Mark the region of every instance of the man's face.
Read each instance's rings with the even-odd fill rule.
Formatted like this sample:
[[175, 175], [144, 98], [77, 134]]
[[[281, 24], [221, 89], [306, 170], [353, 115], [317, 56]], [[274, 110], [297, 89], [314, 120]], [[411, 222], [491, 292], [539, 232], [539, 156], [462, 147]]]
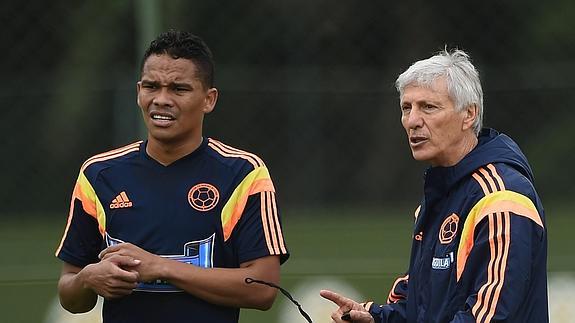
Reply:
[[148, 130], [149, 140], [163, 144], [172, 145], [185, 144], [191, 139], [198, 139], [202, 133], [202, 127], [204, 114], [212, 112], [217, 98], [217, 89], [206, 89], [197, 76], [197, 68], [193, 61], [181, 58], [175, 59], [168, 55], [151, 55], [146, 61], [143, 67], [141, 79], [137, 84], [138, 98], [138, 104], [142, 111], [144, 121]]
[[414, 159], [428, 162], [433, 166], [453, 166], [463, 157], [466, 152], [462, 153], [466, 148], [466, 140], [472, 133], [471, 125], [467, 117], [468, 113], [466, 109], [460, 112], [456, 111], [454, 102], [449, 97], [446, 83], [443, 78], [439, 78], [429, 86], [423, 86], [411, 85], [406, 87], [400, 101], [402, 114], [401, 121], [407, 135]]

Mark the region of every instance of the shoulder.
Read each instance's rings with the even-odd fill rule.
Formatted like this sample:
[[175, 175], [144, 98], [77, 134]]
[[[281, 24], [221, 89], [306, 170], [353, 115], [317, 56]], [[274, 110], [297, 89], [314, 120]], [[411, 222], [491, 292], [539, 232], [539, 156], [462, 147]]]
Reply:
[[495, 192], [504, 190], [505, 188], [504, 182], [501, 173], [501, 169], [499, 169], [493, 164], [487, 164], [476, 169], [471, 175], [472, 181], [470, 181], [476, 185], [474, 185], [475, 189], [481, 192], [483, 196], [488, 195]]
[[515, 213], [528, 214], [543, 213], [543, 208], [538, 195], [531, 180], [521, 171], [511, 165], [504, 163], [492, 163], [480, 167], [472, 172], [466, 186], [465, 194], [468, 198], [468, 206], [471, 211], [476, 211], [482, 213], [489, 211], [511, 211]]
[[87, 159], [81, 166], [80, 173], [88, 177], [91, 177], [96, 175], [105, 169], [115, 165], [120, 164], [136, 156], [140, 152], [142, 141], [139, 141], [102, 153], [97, 154]]
[[536, 192], [532, 182], [520, 171], [510, 165], [503, 163], [493, 163], [478, 168], [472, 175], [473, 181], [480, 190], [486, 195], [500, 191], [512, 191], [528, 197], [531, 199], [536, 199]]
[[472, 174], [476, 187], [480, 187], [481, 193], [476, 194], [482, 197], [477, 200], [470, 211], [471, 217], [477, 220], [483, 218], [488, 214], [501, 214], [507, 212], [511, 214], [520, 215], [525, 219], [529, 219], [540, 226], [544, 228], [544, 216], [543, 207], [531, 180], [524, 174], [516, 168], [510, 165], [503, 163], [494, 163], [480, 167]]
[[264, 162], [260, 157], [253, 153], [240, 149], [231, 146], [212, 138], [208, 138], [208, 152], [212, 158], [227, 167], [237, 170], [242, 170], [251, 171], [260, 168], [267, 168]]

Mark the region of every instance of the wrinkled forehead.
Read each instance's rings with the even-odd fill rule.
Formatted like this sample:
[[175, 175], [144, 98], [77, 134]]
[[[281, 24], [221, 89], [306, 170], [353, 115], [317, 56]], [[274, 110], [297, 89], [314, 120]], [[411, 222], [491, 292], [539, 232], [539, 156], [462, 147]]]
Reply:
[[429, 82], [419, 82], [415, 80], [405, 85], [400, 94], [400, 101], [402, 102], [406, 99], [406, 91], [408, 96], [413, 93], [427, 93], [432, 95], [441, 96], [445, 96], [450, 97], [447, 84], [445, 77], [441, 77]]
[[141, 74], [142, 78], [152, 78], [154, 79], [159, 77], [163, 78], [178, 79], [198, 79], [198, 69], [196, 65], [192, 60], [184, 58], [174, 58], [166, 54], [161, 55], [151, 55], [144, 63]]
[[424, 75], [414, 79], [409, 82], [404, 86], [403, 90], [410, 88], [417, 87], [426, 88], [435, 91], [448, 91], [447, 83], [447, 79], [445, 75]]

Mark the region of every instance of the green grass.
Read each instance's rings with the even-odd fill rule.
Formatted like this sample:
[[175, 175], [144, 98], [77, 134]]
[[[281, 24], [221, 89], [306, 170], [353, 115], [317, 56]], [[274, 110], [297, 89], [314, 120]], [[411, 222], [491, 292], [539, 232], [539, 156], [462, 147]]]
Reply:
[[60, 261], [53, 256], [65, 224], [65, 218], [59, 221], [54, 216], [48, 217], [12, 217], [2, 216], [0, 223], [0, 249], [4, 255], [0, 259], [0, 305], [3, 315], [2, 322], [42, 322], [48, 305], [56, 295], [56, 284], [60, 268]]
[[[337, 211], [318, 210], [286, 211], [283, 217], [285, 235], [292, 257], [282, 268], [282, 285], [293, 293], [297, 301], [304, 296], [296, 294], [302, 284], [327, 277], [339, 279], [352, 285], [364, 296], [378, 300], [384, 300], [395, 277], [407, 269], [411, 238], [412, 212], [367, 210], [359, 211], [350, 209]], [[0, 249], [2, 253], [0, 260], [0, 308], [2, 312], [2, 322], [43, 322], [48, 306], [56, 296], [56, 285], [61, 263], [52, 255], [59, 242], [65, 223], [65, 214], [61, 217], [50, 216], [10, 217], [0, 216]], [[570, 230], [575, 224], [575, 217], [570, 217], [570, 208], [566, 207], [547, 208], [547, 221], [549, 236], [549, 271], [575, 272], [575, 260], [572, 250]], [[243, 309], [241, 316], [241, 323], [278, 322], [278, 313], [287, 300], [279, 293], [278, 298], [272, 310], [265, 312]], [[305, 310], [310, 310], [311, 304], [301, 302]]]

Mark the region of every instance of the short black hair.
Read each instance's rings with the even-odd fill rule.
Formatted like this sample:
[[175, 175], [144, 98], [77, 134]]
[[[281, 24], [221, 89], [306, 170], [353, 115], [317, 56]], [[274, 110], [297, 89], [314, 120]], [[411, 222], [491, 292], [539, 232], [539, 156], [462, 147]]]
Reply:
[[214, 85], [214, 64], [212, 52], [203, 40], [199, 37], [187, 31], [171, 30], [162, 33], [154, 40], [150, 44], [145, 52], [141, 62], [140, 71], [142, 71], [146, 60], [152, 55], [161, 55], [166, 54], [175, 59], [181, 58], [188, 59], [194, 62], [198, 70], [198, 76], [205, 87], [211, 89]]

